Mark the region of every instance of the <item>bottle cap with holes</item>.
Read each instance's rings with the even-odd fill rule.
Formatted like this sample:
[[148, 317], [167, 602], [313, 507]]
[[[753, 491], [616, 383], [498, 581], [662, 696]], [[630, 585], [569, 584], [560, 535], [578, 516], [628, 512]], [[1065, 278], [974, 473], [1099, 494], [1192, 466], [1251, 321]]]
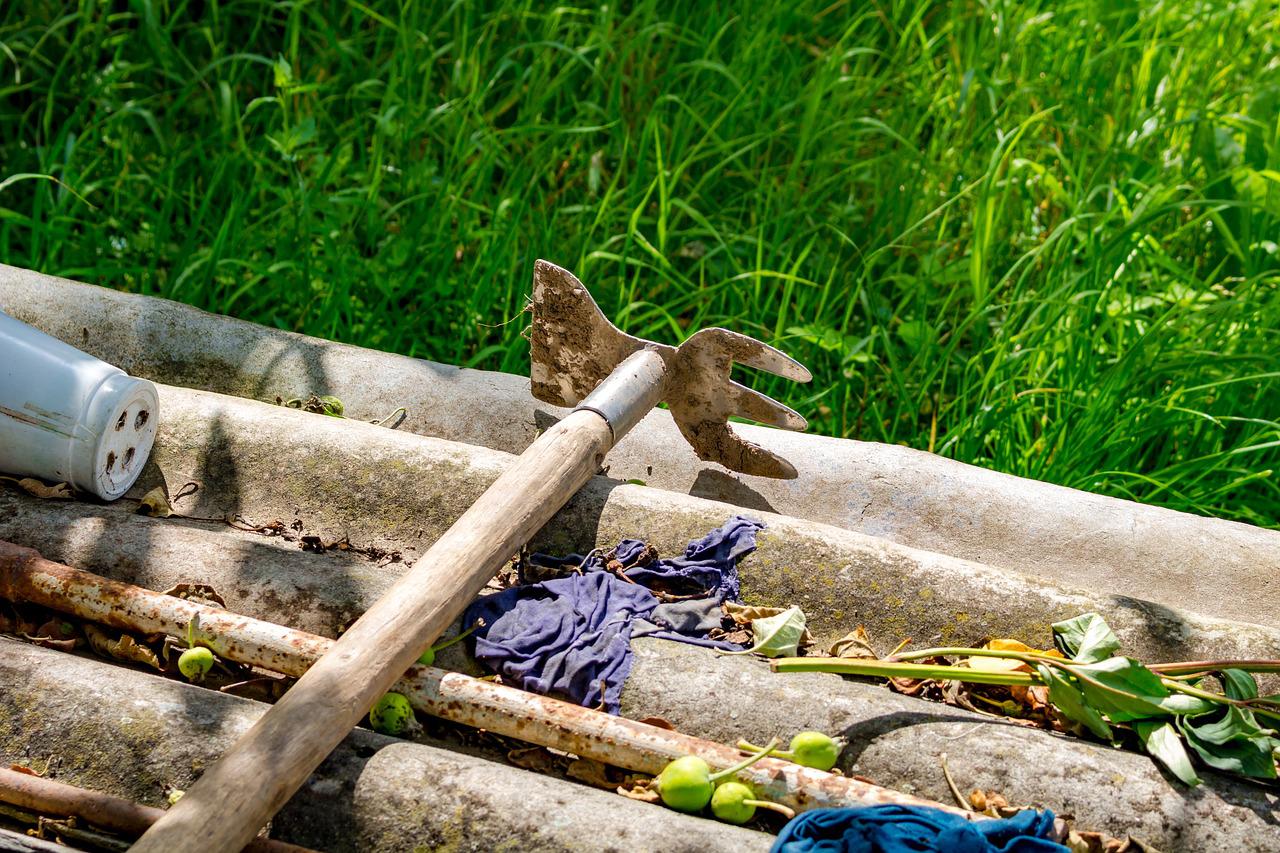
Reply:
[[158, 420], [158, 398], [155, 386], [0, 312], [0, 473], [34, 477], [62, 483], [111, 501], [125, 494], [140, 475], [153, 446]]

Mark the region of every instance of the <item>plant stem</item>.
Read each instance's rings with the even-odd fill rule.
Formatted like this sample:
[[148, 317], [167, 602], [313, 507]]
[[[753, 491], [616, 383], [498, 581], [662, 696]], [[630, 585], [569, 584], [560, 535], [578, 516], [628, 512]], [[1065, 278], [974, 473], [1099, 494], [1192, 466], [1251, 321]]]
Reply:
[[774, 672], [796, 672], [813, 671], [889, 678], [900, 677], [919, 679], [955, 680], [973, 683], [1024, 686], [1034, 686], [1042, 683], [1039, 678], [1029, 673], [1007, 672], [990, 672], [950, 666], [913, 664], [905, 662], [823, 657], [776, 658], [770, 663]]
[[461, 641], [474, 632], [483, 625], [483, 619], [478, 619], [471, 626], [454, 636], [432, 646], [430, 650], [436, 652], [449, 647]]
[[899, 661], [910, 661], [929, 657], [958, 656], [987, 657], [1017, 660], [1031, 664], [1046, 662], [1071, 663], [1062, 657], [1054, 655], [1019, 652], [1008, 650], [1000, 650], [957, 647], [941, 647], [921, 650], [894, 655], [893, 659]]
[[750, 799], [742, 801], [746, 804], [765, 809], [771, 810], [779, 813], [790, 819], [795, 817], [795, 811], [787, 806], [769, 801]]
[[1225, 669], [1236, 669], [1248, 672], [1280, 672], [1280, 660], [1272, 659], [1243, 659], [1239, 660], [1218, 660], [1162, 663], [1147, 665], [1150, 670], [1165, 675], [1183, 675], [1221, 671]]
[[[764, 748], [752, 744], [744, 739], [737, 740], [736, 747], [740, 750], [753, 753], [759, 753], [764, 752]], [[790, 751], [775, 750], [770, 753], [771, 757], [789, 761], [794, 761], [794, 753]]]
[[730, 767], [710, 775], [710, 780], [713, 784], [726, 777], [730, 777], [752, 765], [761, 759], [771, 754], [778, 744], [778, 739], [774, 736], [762, 751], [745, 759]]

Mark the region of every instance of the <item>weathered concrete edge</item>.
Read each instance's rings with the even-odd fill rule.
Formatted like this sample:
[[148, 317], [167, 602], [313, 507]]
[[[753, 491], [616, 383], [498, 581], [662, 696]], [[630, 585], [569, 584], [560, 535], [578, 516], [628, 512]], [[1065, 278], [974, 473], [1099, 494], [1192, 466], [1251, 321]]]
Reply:
[[[273, 821], [273, 836], [326, 851], [432, 849], [584, 851], [608, 849], [622, 851], [767, 850], [772, 840], [768, 835], [679, 814], [602, 791], [441, 748], [393, 740], [358, 728], [335, 750]], [[152, 805], [164, 805], [165, 787], [184, 789], [267, 709], [263, 704], [104, 663], [3, 639], [0, 645], [0, 760], [42, 766], [48, 758], [55, 778]]]
[[[179, 506], [186, 515], [220, 517], [230, 511], [247, 511], [258, 522], [294, 519], [329, 540], [347, 536], [354, 543], [400, 548], [411, 558], [447, 529], [512, 460], [509, 454], [204, 392], [162, 386], [160, 407], [166, 424], [153, 453], [154, 470], [144, 475], [136, 493], [164, 480], [172, 493], [188, 480], [203, 484], [193, 503]], [[1007, 636], [1049, 643], [1050, 623], [1093, 610], [1104, 614], [1132, 654], [1147, 660], [1272, 656], [1280, 643], [1280, 629], [1203, 616], [1149, 602], [1048, 584], [1014, 573], [819, 523], [756, 512], [770, 527], [760, 536], [758, 552], [741, 565], [744, 596], [753, 602], [802, 605], [820, 642], [827, 642], [862, 624], [886, 644], [911, 636], [918, 644]], [[623, 537], [650, 540], [664, 554], [674, 554], [742, 509], [720, 503], [595, 477], [535, 538], [533, 547], [558, 553], [610, 546]]]
[[[1182, 514], [1001, 474], [900, 447], [798, 435], [744, 425], [743, 433], [788, 457], [800, 470], [800, 479], [790, 482], [737, 477], [693, 459], [665, 412], [654, 412], [610, 455], [610, 472], [621, 479], [639, 478], [654, 486], [827, 523], [1055, 581], [1245, 621], [1280, 612], [1280, 532]], [[121, 293], [0, 265], [0, 308], [134, 373], [161, 381], [263, 399], [329, 392], [341, 397], [352, 416], [371, 420], [402, 404], [409, 407], [408, 430], [518, 453], [561, 412], [532, 401], [523, 377], [468, 370], [328, 342], [221, 317], [167, 301]], [[1222, 580], [1246, 594], [1220, 596]]]

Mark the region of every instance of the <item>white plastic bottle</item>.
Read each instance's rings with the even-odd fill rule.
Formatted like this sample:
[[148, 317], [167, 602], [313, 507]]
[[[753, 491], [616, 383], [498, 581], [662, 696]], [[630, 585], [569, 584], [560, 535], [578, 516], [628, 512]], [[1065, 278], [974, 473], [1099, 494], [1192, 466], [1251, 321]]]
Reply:
[[140, 475], [154, 443], [158, 419], [158, 395], [152, 382], [128, 376], [121, 370], [0, 312], [0, 472], [68, 483], [72, 487], [112, 501], [125, 493]]

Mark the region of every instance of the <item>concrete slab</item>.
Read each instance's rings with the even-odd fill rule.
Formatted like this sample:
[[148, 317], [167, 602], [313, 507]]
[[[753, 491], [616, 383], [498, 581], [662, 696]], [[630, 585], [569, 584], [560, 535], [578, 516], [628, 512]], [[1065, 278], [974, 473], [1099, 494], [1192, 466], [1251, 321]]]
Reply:
[[[1232, 619], [1280, 626], [1280, 532], [1173, 512], [992, 472], [907, 448], [786, 433], [760, 427], [742, 426], [744, 435], [779, 452], [797, 466], [801, 477], [789, 482], [736, 476], [694, 458], [664, 411], [652, 413], [609, 457], [609, 473], [618, 480], [640, 479], [653, 486], [751, 508], [816, 521], [1076, 587]], [[158, 381], [266, 400], [329, 393], [342, 398], [351, 417], [373, 420], [404, 404], [410, 410], [404, 430], [517, 453], [562, 412], [532, 400], [525, 377], [463, 369], [328, 342], [213, 315], [167, 301], [121, 293], [0, 265], [0, 309], [134, 373]]]
[[[401, 551], [408, 561], [420, 553], [454, 521], [513, 459], [509, 454], [205, 392], [161, 386], [161, 410], [165, 425], [135, 494], [163, 482], [174, 495], [187, 482], [199, 483], [199, 490], [177, 508], [186, 515], [216, 518], [238, 511], [255, 523], [295, 523], [327, 542], [347, 538], [352, 544]], [[1048, 642], [1051, 623], [1092, 609], [1104, 614], [1131, 654], [1150, 661], [1230, 657], [1270, 657], [1280, 644], [1280, 629], [1199, 615], [1155, 602], [1048, 584], [1022, 575], [814, 522], [755, 512], [769, 527], [759, 538], [760, 550], [742, 566], [744, 597], [756, 603], [801, 605], [820, 644], [829, 642], [861, 624], [887, 644], [911, 636], [917, 644], [953, 643], [992, 635]], [[532, 546], [555, 553], [582, 552], [632, 536], [652, 542], [662, 553], [676, 553], [741, 509], [726, 504], [596, 477], [537, 535]], [[95, 570], [88, 562], [102, 537], [81, 533], [81, 547], [52, 547], [76, 529], [17, 523], [16, 518], [0, 527], [14, 541], [41, 549], [48, 557]], [[225, 591], [250, 609], [255, 598], [284, 593], [256, 573], [251, 560], [237, 559]], [[310, 609], [314, 590], [293, 590], [290, 605], [299, 613]], [[148, 544], [139, 538], [125, 561], [147, 562]], [[139, 535], [146, 538], [155, 527], [138, 518]], [[358, 572], [341, 581], [358, 588]], [[146, 577], [121, 578], [147, 584]], [[191, 522], [160, 521], [161, 526]]]

